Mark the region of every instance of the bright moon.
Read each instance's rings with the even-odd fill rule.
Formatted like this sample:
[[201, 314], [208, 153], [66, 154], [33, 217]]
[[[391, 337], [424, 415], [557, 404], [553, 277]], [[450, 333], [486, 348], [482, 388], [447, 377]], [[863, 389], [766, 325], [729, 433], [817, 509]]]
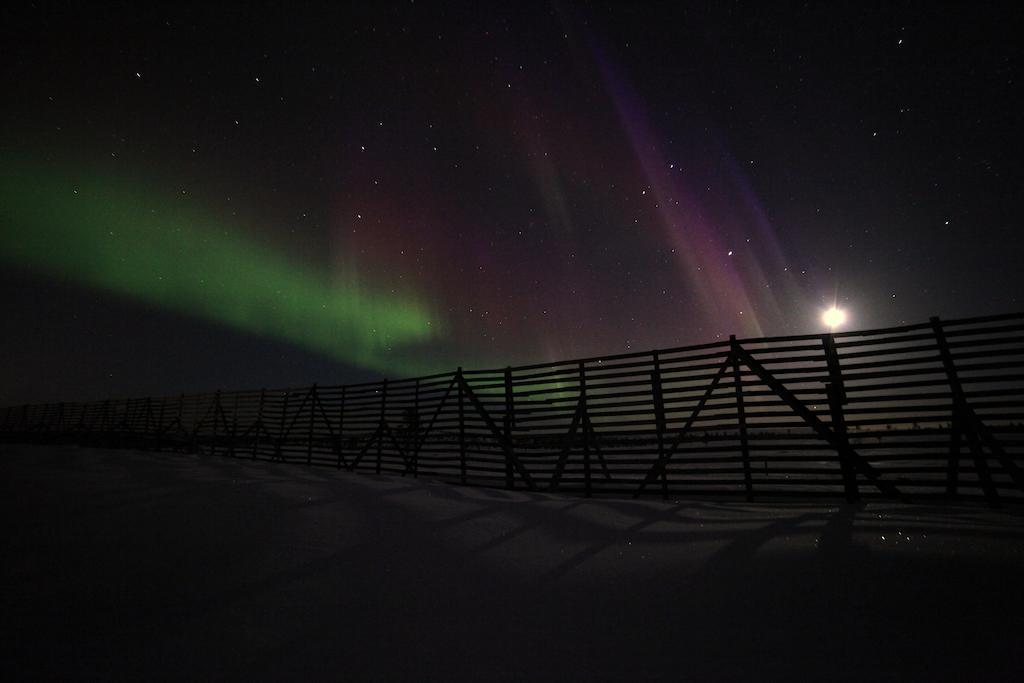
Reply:
[[833, 307], [823, 312], [822, 319], [825, 325], [831, 329], [841, 325], [846, 321], [846, 314], [843, 310]]

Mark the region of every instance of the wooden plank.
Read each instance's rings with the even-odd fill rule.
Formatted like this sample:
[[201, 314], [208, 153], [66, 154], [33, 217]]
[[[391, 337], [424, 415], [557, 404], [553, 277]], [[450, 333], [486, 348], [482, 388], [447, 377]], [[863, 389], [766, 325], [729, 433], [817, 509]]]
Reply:
[[737, 407], [737, 418], [740, 440], [740, 445], [746, 495], [748, 501], [753, 501], [753, 486], [748, 438], [747, 425], [740, 369], [739, 365], [738, 356], [735, 352], [737, 344], [735, 335], [730, 335], [730, 342], [732, 365], [735, 398]]

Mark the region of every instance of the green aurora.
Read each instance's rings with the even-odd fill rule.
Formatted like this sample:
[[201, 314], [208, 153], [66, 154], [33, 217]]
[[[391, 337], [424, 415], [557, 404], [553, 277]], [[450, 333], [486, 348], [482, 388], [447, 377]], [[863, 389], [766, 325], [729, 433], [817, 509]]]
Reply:
[[181, 313], [200, 317], [251, 333], [287, 341], [335, 360], [383, 372], [418, 373], [433, 369], [409, 359], [416, 354], [401, 353], [403, 346], [427, 340], [440, 334], [438, 321], [424, 305], [405, 297], [375, 293], [360, 283], [357, 273], [344, 273], [344, 281], [300, 265], [249, 238], [235, 225], [147, 189], [138, 181], [111, 180], [92, 175], [74, 180], [31, 167], [4, 166], [0, 172], [0, 258], [18, 266], [123, 295]]

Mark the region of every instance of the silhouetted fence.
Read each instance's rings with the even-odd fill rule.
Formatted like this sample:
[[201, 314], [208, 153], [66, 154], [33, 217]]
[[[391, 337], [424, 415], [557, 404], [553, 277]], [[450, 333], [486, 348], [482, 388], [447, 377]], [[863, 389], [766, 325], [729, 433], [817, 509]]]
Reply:
[[929, 496], [1024, 500], [1024, 479], [1020, 465], [1024, 440], [1024, 313], [865, 331], [724, 341], [689, 347], [489, 370], [463, 370], [411, 379], [339, 386], [209, 393], [168, 397], [20, 406], [6, 409], [0, 433], [7, 441], [66, 439], [88, 444], [194, 451], [202, 454], [332, 466], [357, 471], [429, 477], [455, 483], [597, 495], [776, 495], [924, 497]]

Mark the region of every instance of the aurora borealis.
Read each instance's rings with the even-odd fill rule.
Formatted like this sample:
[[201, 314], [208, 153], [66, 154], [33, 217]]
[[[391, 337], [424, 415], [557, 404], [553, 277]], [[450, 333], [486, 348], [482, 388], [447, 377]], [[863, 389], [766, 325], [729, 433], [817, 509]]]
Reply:
[[856, 328], [1018, 309], [1023, 289], [1014, 244], [1020, 220], [1015, 114], [1019, 66], [1011, 24], [995, 6], [963, 15], [898, 3], [884, 9], [804, 7], [792, 11], [756, 6], [547, 3], [461, 7], [415, 2], [370, 7], [154, 4], [142, 7], [31, 7], [4, 11], [3, 32], [10, 56], [1, 69], [6, 100], [0, 137], [0, 281], [8, 319], [0, 402], [350, 381], [700, 343], [723, 337], [822, 332], [821, 311], [838, 301]]
[[393, 296], [380, 296], [366, 292], [355, 272], [343, 273], [336, 283], [312, 269], [291, 263], [276, 250], [248, 239], [236, 229], [179, 202], [149, 196], [124, 181], [99, 179], [86, 172], [78, 182], [69, 179], [51, 180], [22, 165], [4, 172], [0, 184], [0, 203], [3, 221], [21, 226], [20, 233], [6, 232], [0, 244], [0, 255], [9, 262], [141, 300], [188, 315], [199, 316], [255, 334], [281, 338], [323, 353], [331, 358], [374, 369], [394, 369], [401, 361], [388, 362], [388, 354], [396, 347], [430, 338], [440, 330], [425, 308]]

